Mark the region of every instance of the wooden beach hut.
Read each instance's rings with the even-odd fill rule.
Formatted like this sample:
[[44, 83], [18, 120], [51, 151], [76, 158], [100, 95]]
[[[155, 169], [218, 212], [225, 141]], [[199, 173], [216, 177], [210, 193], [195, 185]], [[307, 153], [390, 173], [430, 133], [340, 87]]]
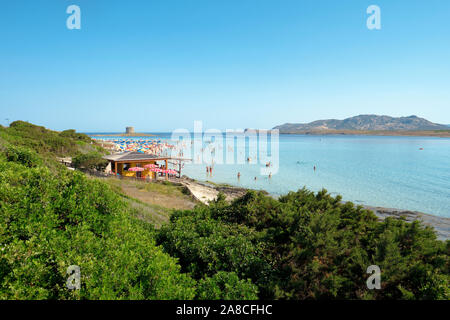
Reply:
[[[168, 161], [174, 158], [169, 157], [162, 157], [154, 155], [138, 152], [130, 151], [104, 156], [103, 158], [110, 162], [109, 166], [109, 170], [115, 174], [121, 176], [136, 177], [140, 176], [144, 178], [149, 176], [152, 180], [156, 178], [156, 173], [148, 169], [144, 169], [143, 171], [139, 172], [132, 171], [128, 171], [129, 168], [135, 167], [139, 167], [144, 168], [145, 165], [150, 164], [155, 164], [163, 161], [165, 164], [163, 168], [168, 170]], [[168, 173], [165, 173], [166, 181], [168, 178]]]

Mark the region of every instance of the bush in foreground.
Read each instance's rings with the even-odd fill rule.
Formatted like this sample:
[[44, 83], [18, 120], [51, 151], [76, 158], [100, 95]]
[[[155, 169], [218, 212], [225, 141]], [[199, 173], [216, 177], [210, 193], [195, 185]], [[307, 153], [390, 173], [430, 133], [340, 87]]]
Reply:
[[[258, 287], [260, 298], [305, 299], [449, 299], [449, 242], [438, 241], [432, 228], [424, 227], [417, 222], [412, 223], [390, 218], [381, 223], [372, 212], [349, 203], [343, 204], [340, 197], [332, 197], [324, 190], [316, 194], [304, 189], [292, 192], [276, 200], [258, 192], [250, 191], [243, 197], [228, 205], [222, 197], [208, 207], [204, 206], [174, 215], [170, 224], [161, 230], [158, 240], [171, 255], [179, 257], [182, 268], [196, 275], [205, 272], [221, 271], [234, 272], [243, 279], [250, 278]], [[381, 290], [369, 290], [366, 285], [367, 267], [377, 264], [381, 269]], [[230, 230], [242, 230], [235, 234]], [[228, 245], [221, 245], [226, 240]]]
[[108, 161], [102, 158], [102, 155], [96, 152], [91, 152], [87, 154], [80, 154], [76, 156], [72, 159], [72, 163], [75, 168], [80, 169], [84, 169], [91, 170], [93, 169], [101, 171], [105, 169], [108, 163]]
[[[195, 295], [195, 281], [188, 276], [180, 273], [180, 268], [176, 261], [155, 245], [153, 228], [132, 218], [132, 214], [116, 194], [103, 183], [87, 178], [82, 173], [62, 171], [56, 175], [44, 167], [31, 168], [15, 162], [6, 162], [0, 159], [0, 299], [192, 299]], [[78, 265], [81, 269], [81, 290], [70, 291], [66, 288], [67, 268], [71, 265]]]
[[220, 271], [213, 276], [203, 279], [199, 281], [197, 298], [204, 300], [256, 300], [258, 297], [258, 290], [256, 285], [252, 284], [250, 280], [245, 281], [240, 279], [235, 273]]

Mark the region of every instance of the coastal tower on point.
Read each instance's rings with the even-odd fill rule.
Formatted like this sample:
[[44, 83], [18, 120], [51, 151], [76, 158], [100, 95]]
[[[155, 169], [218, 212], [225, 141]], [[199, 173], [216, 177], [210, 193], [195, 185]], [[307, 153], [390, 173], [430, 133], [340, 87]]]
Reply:
[[134, 134], [135, 133], [134, 128], [135, 127], [126, 127], [126, 134]]

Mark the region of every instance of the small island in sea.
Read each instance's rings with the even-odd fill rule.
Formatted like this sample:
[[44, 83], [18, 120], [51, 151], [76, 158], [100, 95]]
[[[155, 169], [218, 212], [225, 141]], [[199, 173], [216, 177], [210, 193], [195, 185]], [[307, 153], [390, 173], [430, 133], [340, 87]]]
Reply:
[[281, 134], [301, 134], [324, 135], [340, 134], [345, 135], [368, 135], [391, 136], [423, 136], [450, 137], [450, 127], [446, 125], [434, 123], [414, 115], [406, 117], [394, 117], [383, 115], [359, 115], [341, 120], [333, 119], [323, 120], [319, 120], [308, 123], [287, 123], [276, 126], [272, 129], [278, 129]]

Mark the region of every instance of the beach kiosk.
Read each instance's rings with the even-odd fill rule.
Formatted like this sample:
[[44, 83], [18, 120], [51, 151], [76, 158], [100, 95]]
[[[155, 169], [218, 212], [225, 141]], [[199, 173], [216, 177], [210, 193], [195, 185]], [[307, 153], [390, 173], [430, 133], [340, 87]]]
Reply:
[[[150, 154], [140, 153], [142, 152], [129, 151], [131, 152], [125, 152], [104, 156], [103, 158], [109, 161], [108, 170], [116, 175], [127, 177], [146, 178], [156, 179], [157, 170], [152, 169], [150, 165], [154, 165], [158, 168], [166, 171], [165, 175], [166, 181], [168, 178], [168, 161], [173, 158], [169, 157], [162, 157]], [[156, 162], [164, 162], [164, 166], [158, 167]], [[130, 168], [143, 168], [138, 170]]]

